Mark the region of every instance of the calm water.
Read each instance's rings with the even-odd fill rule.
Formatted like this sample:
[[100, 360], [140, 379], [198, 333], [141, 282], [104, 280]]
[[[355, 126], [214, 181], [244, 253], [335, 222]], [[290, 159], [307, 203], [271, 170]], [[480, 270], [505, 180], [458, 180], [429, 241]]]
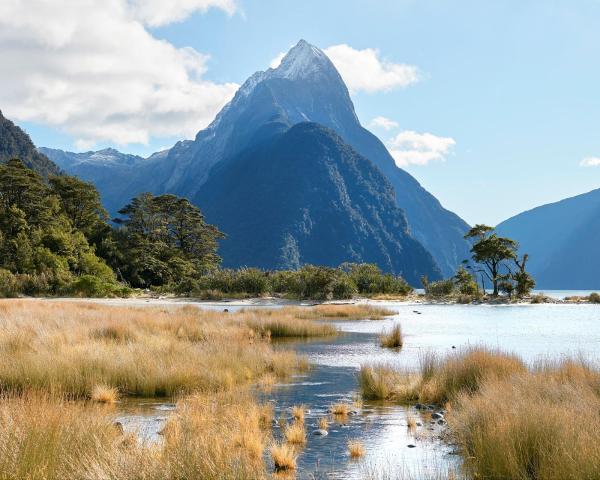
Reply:
[[[600, 361], [600, 305], [523, 305], [515, 306], [411, 305], [392, 303], [384, 304], [398, 313], [394, 316], [382, 321], [359, 321], [335, 322], [345, 333], [334, 339], [288, 344], [284, 345], [308, 356], [315, 367], [305, 375], [296, 377], [286, 384], [277, 386], [263, 398], [273, 403], [277, 417], [289, 418], [291, 405], [305, 404], [310, 411], [307, 418], [308, 443], [298, 457], [298, 478], [365, 478], [366, 471], [402, 473], [412, 478], [425, 478], [428, 474], [458, 466], [460, 460], [439, 437], [443, 427], [433, 426], [414, 409], [368, 402], [345, 422], [332, 424], [328, 436], [320, 437], [310, 435], [320, 417], [326, 415], [329, 406], [338, 401], [351, 401], [357, 393], [357, 369], [364, 364], [381, 362], [415, 370], [421, 352], [428, 350], [444, 355], [472, 346], [485, 345], [516, 353], [529, 362], [547, 358], [582, 355], [591, 360]], [[167, 414], [161, 405], [128, 406], [134, 409], [134, 420], [127, 423], [132, 416], [127, 414], [123, 416], [125, 428], [138, 428], [142, 425], [146, 437], [151, 439]], [[376, 341], [382, 330], [390, 329], [396, 322], [401, 324], [404, 336], [404, 348], [399, 352], [381, 349]], [[366, 455], [361, 461], [353, 462], [348, 457], [346, 447], [348, 439], [359, 439], [365, 445]], [[407, 429], [407, 414], [416, 418], [422, 423], [414, 436]], [[274, 426], [275, 438], [281, 437], [280, 428]]]

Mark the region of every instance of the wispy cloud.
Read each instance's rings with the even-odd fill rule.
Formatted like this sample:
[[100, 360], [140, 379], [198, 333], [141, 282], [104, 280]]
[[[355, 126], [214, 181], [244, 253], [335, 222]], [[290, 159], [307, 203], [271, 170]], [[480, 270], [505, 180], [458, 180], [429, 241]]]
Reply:
[[[377, 49], [369, 48], [359, 50], [343, 44], [328, 47], [323, 50], [333, 63], [348, 87], [351, 93], [364, 92], [372, 93], [377, 92], [386, 92], [394, 89], [408, 86], [419, 81], [420, 73], [416, 66], [394, 63], [383, 58]], [[276, 68], [280, 64], [286, 52], [280, 52], [270, 63], [270, 68]]]
[[407, 86], [417, 82], [420, 78], [419, 71], [416, 66], [392, 62], [381, 57], [380, 52], [374, 48], [356, 49], [344, 44], [328, 47], [324, 51], [337, 68], [351, 92], [358, 92], [362, 91], [370, 93], [390, 90]]
[[449, 137], [441, 137], [428, 133], [418, 133], [414, 131], [407, 130], [401, 132], [387, 142], [388, 148], [397, 165], [401, 167], [409, 165], [426, 165], [433, 161], [445, 161], [446, 157], [456, 143], [455, 140]]
[[600, 157], [587, 157], [580, 161], [580, 166], [587, 167], [599, 167], [600, 165]]
[[189, 47], [179, 48], [164, 40], [156, 38], [147, 27], [183, 20], [196, 11], [218, 8], [229, 14], [235, 12], [236, 4], [233, 0], [176, 0], [169, 2], [158, 0], [113, 0], [109, 1], [85, 0], [30, 0], [26, 2], [0, 1], [0, 63], [9, 75], [0, 75], [0, 104], [6, 115], [20, 121], [32, 121], [56, 127], [73, 135], [78, 146], [88, 148], [101, 140], [122, 145], [132, 143], [147, 144], [151, 137], [191, 137], [210, 122], [218, 111], [233, 95], [239, 86], [233, 83], [216, 83], [203, 79], [210, 57]]
[[389, 131], [399, 127], [399, 124], [395, 121], [390, 119], [383, 116], [380, 116], [373, 118], [369, 124], [373, 128], [381, 128], [387, 131]]

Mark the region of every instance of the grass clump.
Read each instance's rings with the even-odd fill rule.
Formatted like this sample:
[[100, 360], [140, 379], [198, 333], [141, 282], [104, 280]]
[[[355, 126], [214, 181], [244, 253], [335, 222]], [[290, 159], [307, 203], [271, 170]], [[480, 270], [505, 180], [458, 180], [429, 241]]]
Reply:
[[318, 422], [318, 428], [322, 430], [328, 430], [329, 426], [329, 422], [327, 418], [325, 417], [321, 417]]
[[293, 445], [302, 446], [306, 444], [306, 434], [304, 424], [296, 421], [291, 424], [286, 426], [284, 430], [284, 435], [287, 443]]
[[376, 364], [374, 365], [362, 365], [359, 374], [359, 382], [361, 395], [364, 399], [371, 400], [386, 400], [409, 401], [417, 400], [418, 396], [417, 388], [418, 384], [413, 375], [408, 374], [397, 370], [385, 364]]
[[117, 402], [119, 398], [119, 393], [117, 389], [113, 387], [109, 387], [105, 385], [96, 385], [92, 390], [91, 397], [92, 401], [99, 403], [109, 404], [113, 404]]
[[365, 453], [364, 445], [359, 441], [357, 440], [349, 440], [347, 445], [349, 454], [352, 459], [357, 459], [363, 457]]
[[288, 314], [285, 312], [274, 312], [270, 315], [266, 315], [262, 312], [257, 310], [246, 310], [242, 312], [242, 318], [246, 325], [263, 337], [274, 338], [303, 338], [333, 336], [339, 334], [338, 329], [334, 326], [315, 322], [311, 320], [300, 319]]
[[301, 406], [293, 406], [291, 409], [292, 416], [296, 422], [303, 423], [304, 423], [306, 409], [304, 405], [299, 405]]
[[384, 365], [363, 366], [359, 373], [359, 381], [363, 398], [407, 402], [419, 401], [442, 404], [463, 393], [472, 394], [476, 393], [486, 379], [492, 378], [504, 379], [526, 371], [525, 364], [515, 356], [483, 348], [472, 348], [461, 353], [450, 356], [443, 360], [438, 359], [435, 355], [427, 354], [421, 357], [420, 372], [415, 374], [399, 371]]
[[380, 337], [380, 343], [381, 347], [388, 348], [395, 348], [400, 349], [403, 345], [403, 340], [401, 328], [400, 324], [396, 324], [389, 332], [383, 332]]
[[387, 308], [364, 304], [358, 304], [354, 305], [346, 304], [322, 304], [310, 308], [302, 307], [284, 307], [283, 310], [288, 312], [298, 318], [307, 319], [330, 320], [379, 320], [389, 316], [396, 315], [395, 311]]
[[294, 471], [296, 468], [296, 463], [297, 455], [294, 448], [292, 446], [285, 444], [274, 444], [270, 450], [271, 456], [274, 463], [274, 467], [277, 472]]
[[588, 367], [577, 362], [568, 361], [520, 373], [510, 378], [493, 378], [485, 381], [476, 396], [461, 394], [456, 399], [455, 406], [448, 420], [463, 455], [468, 473], [477, 478], [502, 479], [509, 478], [545, 480], [596, 478], [600, 477], [600, 447], [598, 443], [598, 433], [600, 429], [600, 392], [598, 388], [600, 375]]
[[600, 304], [600, 294], [596, 292], [592, 292], [588, 297], [589, 302], [596, 304]]
[[351, 410], [351, 406], [349, 404], [339, 402], [341, 403], [336, 403], [331, 406], [330, 409], [331, 414], [335, 416], [347, 416]]

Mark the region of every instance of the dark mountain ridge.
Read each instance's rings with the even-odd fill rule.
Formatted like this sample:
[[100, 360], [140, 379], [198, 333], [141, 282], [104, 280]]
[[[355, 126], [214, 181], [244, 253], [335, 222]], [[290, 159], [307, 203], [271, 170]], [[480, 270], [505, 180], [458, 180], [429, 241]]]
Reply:
[[335, 266], [347, 261], [376, 263], [386, 271], [402, 274], [411, 284], [417, 285], [422, 274], [439, 279], [440, 273], [434, 260], [424, 247], [409, 235], [403, 211], [396, 206], [393, 188], [381, 172], [370, 161], [359, 154], [331, 130], [314, 123], [299, 123], [290, 128], [281, 123], [274, 123], [264, 127], [257, 145], [214, 167], [207, 182], [194, 199], [208, 217], [227, 233], [227, 238], [222, 242], [221, 251], [225, 266], [256, 265], [269, 269], [296, 268], [307, 263]]
[[539, 289], [600, 289], [600, 188], [587, 193], [535, 208], [517, 215], [499, 224], [496, 228], [500, 234], [513, 238], [519, 242], [521, 250], [530, 254], [529, 267], [536, 280]]
[[11, 121], [4, 117], [0, 110], [0, 163], [5, 163], [12, 159], [17, 158], [21, 160], [25, 166], [32, 169], [41, 175], [46, 178], [50, 175], [58, 175], [60, 171], [59, 167], [49, 159], [46, 155], [39, 153], [28, 135], [20, 128]]

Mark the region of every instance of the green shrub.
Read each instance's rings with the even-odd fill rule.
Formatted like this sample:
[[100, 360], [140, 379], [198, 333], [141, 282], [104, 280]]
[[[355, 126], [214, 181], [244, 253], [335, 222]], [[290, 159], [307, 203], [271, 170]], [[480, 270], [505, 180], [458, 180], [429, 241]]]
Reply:
[[9, 271], [5, 269], [0, 269], [0, 297], [9, 298], [18, 296], [17, 280], [15, 276]]
[[256, 268], [244, 268], [234, 272], [232, 289], [233, 289], [232, 293], [247, 293], [251, 295], [258, 296], [269, 293], [269, 282], [265, 272]]
[[442, 297], [452, 295], [454, 291], [454, 283], [452, 279], [448, 279], [431, 282], [426, 284], [425, 289], [427, 295], [434, 297]]
[[113, 282], [108, 282], [98, 277], [90, 275], [82, 275], [72, 282], [66, 289], [67, 293], [77, 296], [92, 297], [120, 297], [130, 295], [130, 289]]
[[333, 283], [332, 291], [332, 295], [334, 299], [351, 299], [358, 292], [357, 288], [352, 279], [345, 275], [340, 275]]

